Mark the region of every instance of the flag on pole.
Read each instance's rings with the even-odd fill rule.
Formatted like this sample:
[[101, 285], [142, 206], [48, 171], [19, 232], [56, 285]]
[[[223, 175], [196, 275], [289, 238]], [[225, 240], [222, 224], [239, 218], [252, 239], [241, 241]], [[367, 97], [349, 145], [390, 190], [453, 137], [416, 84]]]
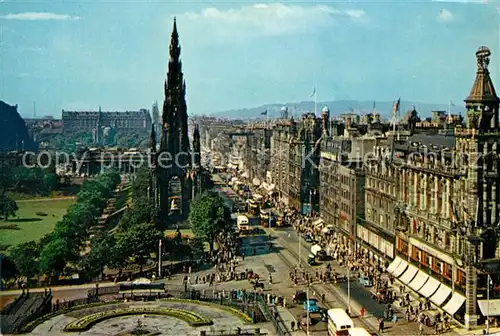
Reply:
[[261, 112], [261, 115], [267, 115], [268, 113], [267, 109], [263, 112]]
[[376, 107], [376, 103], [374, 100], [373, 102], [373, 109], [374, 111]]
[[400, 99], [399, 97], [395, 105], [395, 111], [399, 111], [400, 109]]
[[455, 104], [450, 100], [450, 106], [454, 106], [455, 108]]
[[312, 98], [316, 93], [316, 87], [314, 87], [312, 94], [311, 93], [310, 98]]

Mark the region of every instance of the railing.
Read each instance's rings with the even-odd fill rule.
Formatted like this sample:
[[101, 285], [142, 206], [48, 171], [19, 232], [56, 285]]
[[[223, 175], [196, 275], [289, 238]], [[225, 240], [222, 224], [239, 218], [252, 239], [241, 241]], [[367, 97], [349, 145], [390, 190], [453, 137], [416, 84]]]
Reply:
[[254, 335], [266, 335], [266, 333], [261, 333], [259, 328], [249, 329], [245, 329], [235, 328], [237, 329], [229, 330], [207, 331], [200, 331], [200, 336], [241, 336], [245, 335], [249, 336]]

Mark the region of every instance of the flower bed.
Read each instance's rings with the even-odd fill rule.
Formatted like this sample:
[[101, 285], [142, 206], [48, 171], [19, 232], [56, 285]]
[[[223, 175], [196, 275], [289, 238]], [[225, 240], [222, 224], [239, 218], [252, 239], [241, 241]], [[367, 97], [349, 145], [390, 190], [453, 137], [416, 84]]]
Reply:
[[66, 309], [62, 309], [42, 316], [34, 320], [26, 325], [22, 328], [21, 333], [29, 333], [34, 330], [37, 326], [50, 319], [56, 316], [69, 313], [73, 311], [78, 310], [106, 305], [111, 304], [116, 304], [122, 301], [109, 301], [107, 302], [100, 302], [89, 304], [74, 306]]
[[89, 330], [94, 325], [105, 320], [112, 318], [129, 315], [138, 315], [145, 314], [164, 315], [180, 319], [188, 323], [191, 327], [196, 327], [214, 324], [213, 321], [196, 313], [185, 310], [154, 307], [131, 307], [129, 308], [124, 308], [111, 310], [97, 313], [86, 316], [70, 323], [64, 328], [64, 331], [69, 332], [79, 332]]
[[192, 300], [188, 299], [168, 298], [166, 299], [160, 299], [163, 301], [179, 302], [190, 303], [201, 305], [208, 306], [227, 312], [234, 315], [239, 318], [244, 322], [248, 324], [249, 324], [253, 323], [253, 319], [249, 316], [241, 311], [232, 307], [206, 301]]

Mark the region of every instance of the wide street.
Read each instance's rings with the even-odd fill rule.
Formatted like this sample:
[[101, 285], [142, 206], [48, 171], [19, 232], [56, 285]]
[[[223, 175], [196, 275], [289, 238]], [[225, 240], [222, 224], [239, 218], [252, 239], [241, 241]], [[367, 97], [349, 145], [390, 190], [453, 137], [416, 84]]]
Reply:
[[[240, 258], [237, 268], [238, 273], [251, 269], [260, 276], [264, 283], [264, 291], [280, 295], [286, 298], [288, 313], [285, 309], [282, 318], [289, 325], [292, 320], [305, 312], [302, 305], [292, 305], [292, 296], [298, 290], [306, 290], [306, 286], [300, 275], [297, 286], [289, 279], [289, 274], [299, 263], [299, 247], [301, 251], [301, 267], [298, 274], [303, 270], [311, 275], [318, 271], [324, 271], [326, 264], [321, 264], [313, 267], [307, 264], [307, 257], [310, 252], [311, 244], [307, 243], [298, 236], [293, 228], [289, 227], [271, 229], [271, 237], [268, 236], [268, 228], [256, 235], [250, 235], [242, 237], [242, 246], [245, 252], [245, 258]], [[362, 286], [354, 277], [350, 283], [350, 306], [354, 319], [355, 326], [362, 327], [373, 333], [377, 331], [377, 318], [381, 316], [386, 306], [378, 303], [371, 298], [370, 289]], [[322, 307], [347, 309], [348, 282], [330, 283], [326, 284], [316, 281], [309, 287], [309, 295], [319, 300]], [[203, 283], [194, 284], [196, 277], [200, 279], [205, 275], [214, 271], [212, 268], [191, 274], [191, 280], [193, 287], [204, 290], [208, 292], [236, 289], [254, 290], [247, 280], [237, 281], [220, 282], [211, 287]], [[398, 312], [398, 323], [386, 322], [384, 333], [392, 335], [418, 335], [417, 323], [404, 321], [403, 314]], [[87, 290], [94, 287], [93, 283], [81, 286], [59, 287], [53, 290], [55, 297], [60, 299], [64, 298], [68, 299], [80, 297], [86, 297]], [[230, 188], [221, 183], [222, 181], [216, 177], [216, 188], [225, 199], [229, 205], [240, 198]], [[309, 329], [316, 335], [327, 335], [327, 325], [323, 322], [317, 322]], [[155, 282], [164, 282], [168, 285], [178, 285], [182, 283], [183, 274], [173, 276], [169, 281], [163, 279]], [[346, 275], [346, 270], [332, 261], [331, 266], [338, 274]], [[15, 292], [8, 291], [0, 293], [4, 300]], [[365, 308], [367, 312], [364, 318], [358, 317], [361, 307]], [[112, 286], [112, 283], [102, 283], [100, 287]], [[325, 294], [325, 302], [321, 302], [321, 294]], [[269, 275], [273, 277], [269, 285]], [[427, 330], [425, 334], [431, 334], [431, 330]], [[272, 246], [269, 250], [270, 242]]]

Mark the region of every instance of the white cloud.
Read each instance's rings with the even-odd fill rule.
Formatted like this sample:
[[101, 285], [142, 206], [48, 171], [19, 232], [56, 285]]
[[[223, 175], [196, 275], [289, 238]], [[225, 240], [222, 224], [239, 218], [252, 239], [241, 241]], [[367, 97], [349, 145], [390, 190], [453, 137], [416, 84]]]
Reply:
[[431, 0], [434, 2], [438, 2], [455, 3], [463, 3], [480, 4], [487, 4], [491, 1], [487, 0]]
[[47, 12], [24, 12], [22, 13], [13, 13], [1, 16], [1, 18], [8, 20], [26, 20], [30, 21], [39, 20], [76, 20], [81, 19], [77, 16], [73, 16], [65, 14], [58, 14]]
[[271, 36], [282, 35], [311, 31], [320, 27], [325, 27], [335, 23], [342, 18], [353, 21], [366, 22], [368, 18], [364, 11], [354, 9], [342, 10], [326, 5], [305, 6], [297, 5], [289, 5], [280, 3], [262, 4], [247, 5], [236, 9], [220, 10], [216, 8], [207, 8], [199, 12], [190, 12], [184, 13], [178, 16], [180, 22], [188, 21], [206, 33], [208, 32], [228, 36], [263, 35]]
[[453, 13], [448, 10], [444, 9], [441, 9], [438, 16], [438, 20], [444, 22], [448, 22], [454, 19], [454, 17]]

